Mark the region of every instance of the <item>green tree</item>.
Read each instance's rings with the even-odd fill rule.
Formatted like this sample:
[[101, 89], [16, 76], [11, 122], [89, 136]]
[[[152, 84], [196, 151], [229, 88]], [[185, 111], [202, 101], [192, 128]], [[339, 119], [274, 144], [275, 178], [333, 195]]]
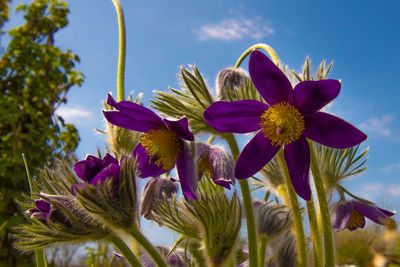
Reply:
[[[15, 201], [20, 198], [23, 192], [28, 193], [28, 185], [22, 160], [21, 152], [27, 156], [30, 169], [34, 176], [37, 169], [53, 159], [68, 156], [74, 151], [79, 141], [79, 135], [74, 125], [66, 123], [54, 113], [59, 105], [66, 102], [66, 94], [72, 86], [81, 85], [83, 78], [82, 74], [75, 69], [75, 65], [79, 60], [78, 56], [69, 51], [63, 51], [54, 45], [54, 38], [57, 31], [67, 26], [68, 22], [67, 17], [69, 11], [66, 3], [58, 0], [35, 0], [28, 5], [19, 5], [15, 11], [23, 12], [25, 23], [8, 31], [0, 31], [0, 37], [6, 36], [9, 41], [0, 58], [0, 131], [1, 135], [0, 148], [0, 266], [26, 266], [11, 245], [10, 234], [10, 227], [18, 223], [22, 222], [23, 218], [20, 214]], [[10, 0], [0, 0], [0, 30], [8, 20], [8, 16]]]

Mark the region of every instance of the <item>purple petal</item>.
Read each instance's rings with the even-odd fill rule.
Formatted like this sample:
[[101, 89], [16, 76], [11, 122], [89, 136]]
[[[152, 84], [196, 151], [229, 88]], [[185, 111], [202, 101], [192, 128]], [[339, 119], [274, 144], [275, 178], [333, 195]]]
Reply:
[[109, 178], [113, 179], [113, 182], [116, 183], [119, 181], [120, 165], [119, 167], [118, 163], [113, 163], [108, 166], [102, 169], [93, 179], [90, 183], [95, 186], [96, 186], [99, 181], [102, 185], [103, 185], [107, 178]]
[[303, 133], [306, 137], [315, 141], [323, 145], [334, 148], [347, 148], [352, 147], [359, 144], [364, 141], [367, 137], [365, 134], [347, 122], [333, 115], [321, 112], [318, 112], [313, 114], [304, 114], [305, 128]]
[[217, 101], [212, 104], [204, 111], [203, 116], [207, 123], [215, 129], [222, 132], [245, 133], [252, 132], [260, 129], [260, 116], [268, 109], [268, 105], [255, 100], [241, 100], [232, 102]]
[[47, 202], [47, 201], [40, 199], [34, 202], [35, 205], [40, 211], [45, 212], [49, 212], [50, 210], [50, 203]]
[[242, 179], [247, 178], [255, 174], [269, 162], [279, 150], [281, 146], [276, 146], [272, 145], [270, 140], [263, 135], [265, 134], [261, 131], [254, 136], [244, 148], [241, 153], [236, 163], [235, 172], [235, 177], [238, 179]]
[[311, 81], [305, 81], [300, 83], [295, 86], [294, 91], [294, 106], [299, 109], [300, 112], [310, 114], [316, 112], [337, 97], [340, 91], [341, 85], [338, 80], [326, 79], [327, 80]]
[[92, 161], [89, 157], [91, 156], [88, 156], [89, 159], [81, 161], [77, 162], [74, 166], [74, 170], [78, 177], [85, 181], [90, 182], [94, 175], [98, 172], [98, 168], [96, 164], [96, 162]]
[[353, 208], [361, 214], [368, 218], [374, 222], [379, 224], [383, 224], [385, 219], [389, 218], [375, 206], [358, 201], [354, 200], [352, 202]]
[[151, 176], [153, 177], [158, 176], [168, 171], [168, 170], [163, 169], [162, 167], [150, 162], [150, 158], [147, 153], [144, 147], [140, 144], [138, 144], [135, 148], [133, 152], [133, 156], [138, 158], [137, 159], [137, 169], [139, 173], [139, 177], [142, 178], [146, 178]]
[[181, 119], [176, 121], [172, 121], [167, 119], [164, 119], [164, 121], [168, 128], [178, 137], [185, 140], [192, 141], [194, 140], [194, 136], [192, 132], [191, 133], [188, 127], [188, 121], [186, 117], [184, 117]]
[[103, 168], [111, 164], [118, 164], [118, 160], [113, 157], [108, 153], [107, 153], [103, 159], [102, 162], [102, 168]]
[[230, 190], [230, 184], [234, 185], [234, 175], [235, 163], [231, 155], [229, 154], [223, 149], [217, 146], [213, 146], [209, 152], [209, 160], [211, 171], [211, 177], [214, 183], [225, 187]]
[[332, 227], [336, 229], [337, 230], [342, 230], [346, 228], [350, 221], [352, 213], [352, 204], [349, 202], [346, 202], [338, 204], [331, 214], [331, 217]]
[[381, 208], [377, 207], [379, 211], [380, 211], [384, 214], [389, 217], [393, 216], [397, 213], [389, 211]]
[[195, 162], [198, 162], [205, 154], [209, 152], [210, 148], [210, 146], [208, 144], [200, 142], [196, 142], [195, 145], [195, 154], [196, 152], [195, 158]]
[[138, 117], [146, 120], [150, 122], [156, 123], [160, 125], [164, 125], [164, 123], [162, 119], [155, 113], [149, 109], [133, 102], [127, 101], [121, 101], [117, 103], [112, 97], [109, 93], [107, 103], [115, 108], [120, 111], [131, 116], [131, 117], [136, 118], [138, 114], [139, 115]]
[[114, 111], [103, 111], [103, 113], [108, 122], [119, 127], [124, 128], [130, 130], [142, 132], [146, 132], [153, 129], [158, 129], [162, 128], [165, 124], [160, 123], [156, 120], [153, 120], [153, 118], [148, 116], [144, 113], [140, 114], [141, 113], [132, 113], [134, 112], [129, 113], [117, 111], [113, 110]]
[[177, 170], [183, 194], [184, 194], [185, 198], [197, 199], [196, 193], [197, 185], [197, 181], [196, 170], [194, 160], [191, 154], [190, 147], [183, 141], [182, 150], [179, 154], [178, 159], [176, 163]]
[[271, 106], [280, 102], [288, 101], [292, 105], [293, 90], [291, 85], [288, 79], [278, 67], [266, 56], [262, 52], [255, 50], [250, 54], [249, 67], [249, 72], [252, 80], [255, 86], [259, 92], [266, 101]]
[[311, 191], [309, 183], [310, 156], [310, 152], [308, 143], [305, 137], [301, 136], [298, 140], [289, 144], [284, 146], [284, 154], [290, 176], [293, 187], [297, 194], [302, 198], [307, 201], [309, 201], [311, 196]]

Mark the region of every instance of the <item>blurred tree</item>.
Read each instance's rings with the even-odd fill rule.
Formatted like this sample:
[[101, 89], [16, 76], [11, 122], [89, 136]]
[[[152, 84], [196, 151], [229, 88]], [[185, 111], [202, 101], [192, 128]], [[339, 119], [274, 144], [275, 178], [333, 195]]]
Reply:
[[[22, 261], [28, 257], [19, 257], [17, 252], [12, 248], [9, 232], [11, 226], [21, 222], [23, 218], [18, 210], [15, 200], [21, 197], [22, 192], [28, 193], [28, 185], [23, 163], [21, 157], [21, 153], [25, 153], [28, 159], [29, 167], [34, 176], [37, 169], [57, 157], [65, 157], [74, 151], [79, 141], [79, 135], [74, 125], [65, 123], [62, 118], [56, 115], [55, 111], [59, 105], [66, 102], [66, 94], [71, 87], [75, 85], [80, 86], [83, 80], [82, 74], [74, 69], [79, 58], [69, 50], [63, 51], [54, 45], [54, 36], [57, 31], [67, 26], [67, 16], [69, 11], [66, 3], [58, 0], [34, 0], [28, 5], [19, 5], [15, 11], [23, 12], [25, 23], [8, 31], [0, 31], [0, 37], [5, 36], [8, 42], [0, 58], [0, 131], [1, 135], [0, 148], [0, 266], [28, 266]], [[0, 30], [8, 20], [10, 0], [0, 0]]]

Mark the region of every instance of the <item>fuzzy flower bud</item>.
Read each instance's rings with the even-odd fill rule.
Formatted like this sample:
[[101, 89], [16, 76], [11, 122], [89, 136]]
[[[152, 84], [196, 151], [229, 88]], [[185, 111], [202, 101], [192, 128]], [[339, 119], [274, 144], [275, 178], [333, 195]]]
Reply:
[[247, 74], [244, 70], [239, 68], [228, 67], [223, 69], [218, 73], [216, 81], [217, 100], [229, 100], [228, 96], [229, 94], [232, 98], [236, 98], [235, 89], [244, 86], [245, 80], [246, 80]]
[[147, 219], [153, 219], [152, 212], [156, 212], [155, 207], [159, 201], [164, 201], [173, 197], [173, 195], [177, 193], [178, 189], [177, 184], [173, 182], [169, 179], [158, 177], [153, 177], [148, 180], [144, 188], [143, 188], [140, 214]]
[[266, 235], [268, 239], [273, 239], [284, 231], [288, 229], [293, 226], [293, 221], [292, 216], [290, 211], [286, 210], [285, 206], [278, 205], [274, 205], [267, 203], [263, 203], [257, 205], [255, 209], [255, 221], [256, 219], [258, 233], [261, 235]]
[[225, 187], [225, 188], [230, 189], [230, 185], [234, 185], [235, 181], [234, 176], [235, 163], [232, 156], [223, 148], [219, 146], [211, 146], [205, 143], [198, 142], [196, 145], [196, 157], [197, 167], [199, 178], [205, 174], [210, 176], [215, 184]]
[[130, 228], [136, 223], [137, 205], [136, 195], [135, 170], [131, 156], [123, 158], [120, 166], [117, 160], [108, 154], [102, 159], [90, 156], [84, 161], [81, 161], [75, 164], [74, 169], [78, 177], [79, 177], [87, 183], [78, 183], [73, 185], [73, 192], [76, 196], [78, 200], [93, 218], [108, 226], [114, 226], [122, 228]]

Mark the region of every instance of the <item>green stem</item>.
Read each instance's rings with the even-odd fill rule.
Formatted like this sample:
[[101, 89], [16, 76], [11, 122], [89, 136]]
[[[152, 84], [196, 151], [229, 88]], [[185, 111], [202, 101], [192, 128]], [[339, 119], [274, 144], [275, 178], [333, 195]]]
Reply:
[[314, 266], [318, 267], [319, 266], [323, 266], [323, 259], [322, 242], [319, 228], [317, 218], [314, 202], [313, 196], [311, 194], [311, 198], [310, 201], [307, 201], [307, 206], [309, 221], [311, 233], [311, 236], [313, 244], [314, 254], [315, 258], [315, 262]]
[[167, 264], [160, 254], [158, 252], [151, 244], [143, 234], [142, 234], [135, 226], [128, 230], [128, 233], [144, 248], [149, 255], [159, 267], [167, 267]]
[[191, 256], [195, 259], [196, 263], [196, 266], [201, 267], [206, 267], [207, 265], [206, 260], [203, 254], [203, 250], [198, 242], [193, 241], [188, 245], [188, 249], [189, 251]]
[[334, 267], [334, 247], [332, 230], [329, 212], [328, 201], [327, 203], [326, 195], [321, 175], [315, 154], [312, 143], [310, 141], [309, 145], [310, 149], [311, 161], [311, 169], [313, 176], [318, 198], [323, 231], [325, 252], [325, 267]]
[[[248, 237], [249, 259], [249, 266], [257, 266], [258, 259], [257, 256], [258, 253], [257, 248], [257, 235], [256, 231], [254, 214], [251, 196], [247, 179], [238, 180], [241, 188], [241, 190], [243, 199], [243, 203], [246, 217], [247, 233]], [[233, 134], [224, 134], [224, 138], [225, 138], [229, 146], [234, 159], [236, 162], [239, 155], [239, 149], [237, 143]]]
[[262, 235], [260, 236], [259, 245], [259, 249], [258, 258], [259, 256], [258, 265], [259, 267], [263, 267], [265, 262], [265, 253], [267, 242], [268, 240], [266, 235]]
[[139, 267], [142, 265], [129, 248], [116, 234], [112, 233], [106, 238], [115, 245], [125, 258], [130, 264], [130, 265], [135, 267]]
[[234, 67], [237, 68], [240, 66], [245, 57], [249, 54], [255, 49], [262, 49], [266, 50], [271, 57], [274, 63], [276, 64], [279, 60], [279, 59], [276, 53], [273, 48], [266, 44], [265, 44], [259, 43], [261, 44], [256, 44], [248, 48], [239, 58], [236, 63]]
[[117, 83], [118, 97], [118, 101], [123, 101], [124, 99], [124, 75], [125, 69], [126, 47], [126, 38], [125, 25], [123, 11], [120, 3], [119, 0], [112, 0], [113, 3], [115, 7], [117, 13], [119, 30], [119, 53], [118, 66]]
[[294, 226], [296, 234], [296, 239], [298, 251], [298, 256], [299, 266], [303, 266], [303, 267], [307, 266], [307, 255], [305, 238], [302, 220], [302, 217], [298, 200], [296, 193], [291, 182], [290, 176], [288, 170], [284, 157], [283, 150], [278, 152], [278, 156], [281, 165], [289, 198], [289, 202], [293, 213]]
[[[35, 254], [36, 266], [39, 267], [47, 267], [47, 262], [45, 253], [44, 248], [36, 248], [35, 250]], [[28, 166], [27, 161], [24, 154], [22, 154], [23, 161], [26, 172], [27, 177], [31, 196], [32, 200], [33, 198], [33, 192], [32, 187], [33, 189], [32, 179]]]

